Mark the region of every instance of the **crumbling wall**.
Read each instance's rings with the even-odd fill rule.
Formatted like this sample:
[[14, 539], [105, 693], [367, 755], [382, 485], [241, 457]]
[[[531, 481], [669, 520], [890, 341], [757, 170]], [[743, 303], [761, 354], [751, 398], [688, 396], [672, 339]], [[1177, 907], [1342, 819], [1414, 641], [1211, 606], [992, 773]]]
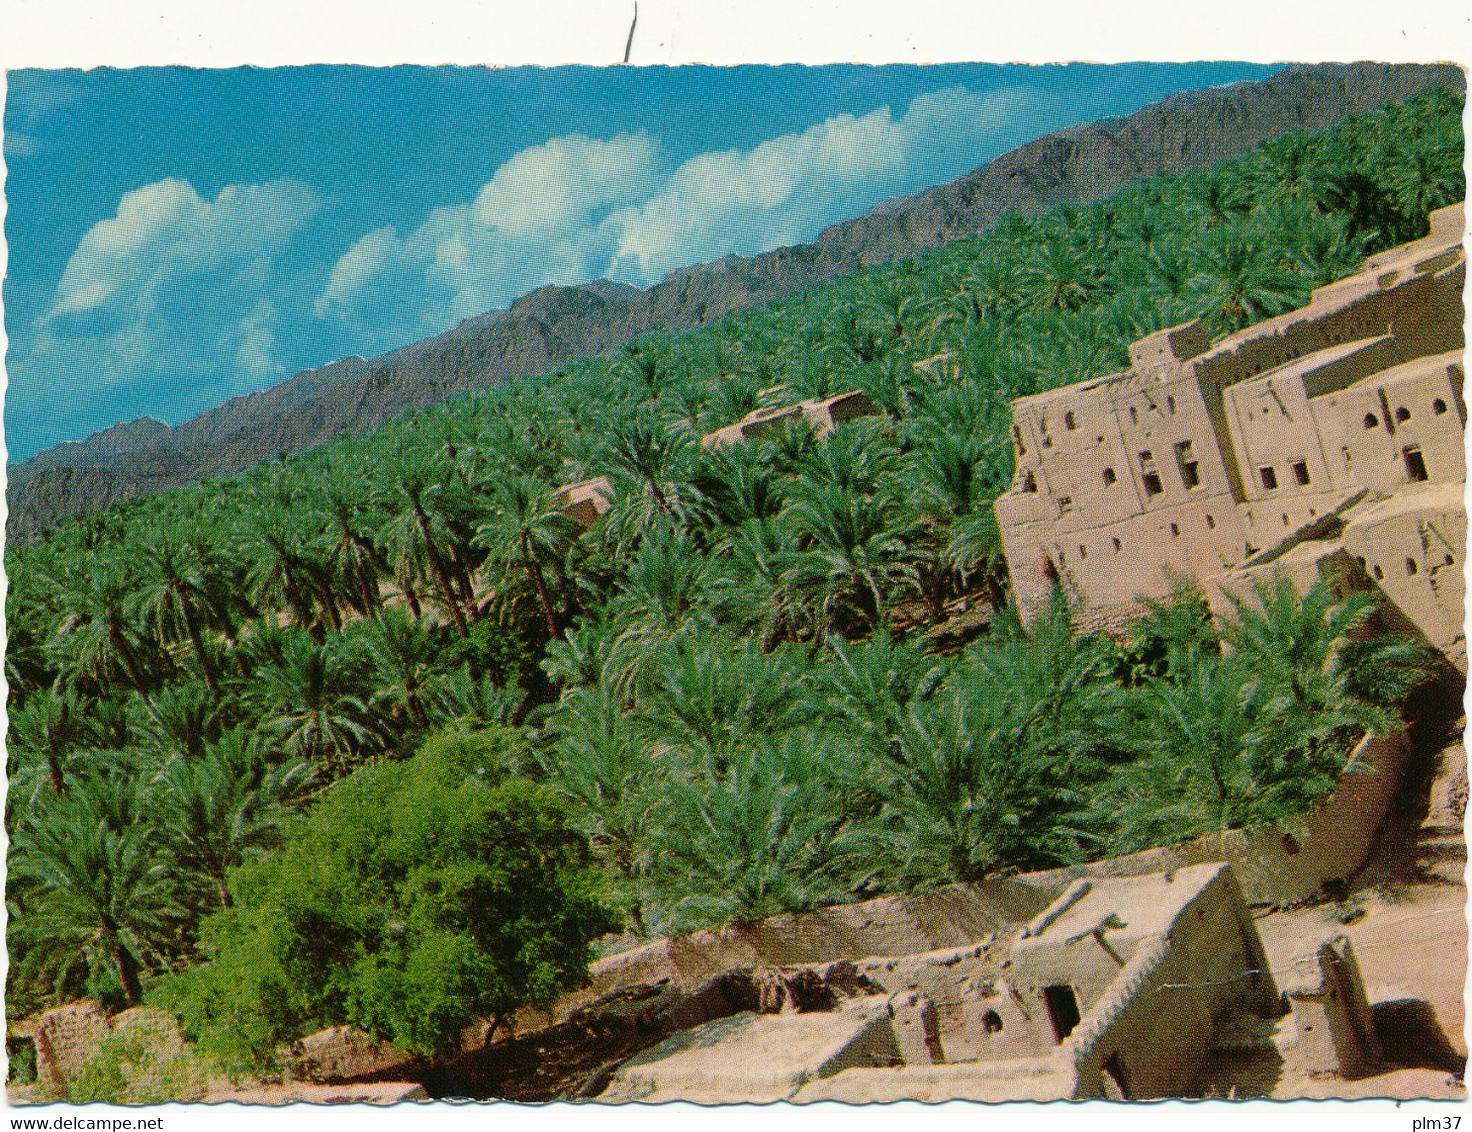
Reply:
[[1059, 890], [1077, 877], [1127, 877], [1167, 871], [1214, 861], [1229, 861], [1248, 902], [1274, 904], [1297, 902], [1320, 895], [1326, 882], [1350, 878], [1362, 867], [1402, 777], [1410, 749], [1404, 730], [1364, 736], [1351, 755], [1348, 767], [1334, 792], [1286, 830], [1272, 827], [1230, 831], [1076, 867], [1025, 874], [1018, 878], [1039, 888]]
[[[719, 974], [734, 969], [769, 966], [797, 966], [880, 956], [898, 956], [955, 948], [1018, 929], [1052, 900], [1052, 893], [1018, 879], [999, 878], [975, 884], [954, 885], [924, 893], [890, 897], [781, 916], [751, 924], [735, 924], [671, 939], [661, 939], [595, 962], [590, 969], [591, 985], [560, 997], [550, 1016], [560, 1020], [576, 1009], [617, 988], [668, 979], [677, 986], [690, 991]], [[518, 1016], [517, 1030], [546, 1023], [546, 1014], [528, 1011]]]
[[1167, 932], [1147, 939], [1138, 947], [1103, 996], [1089, 1009], [1063, 1046], [1077, 1069], [1077, 1098], [1142, 1099], [1180, 1095], [1182, 1084], [1198, 1070], [1210, 1045], [1218, 1018], [1229, 1012], [1277, 1013], [1278, 994], [1258, 940], [1228, 873], [1217, 881], [1227, 887], [1228, 900], [1196, 900]]
[[80, 1072], [98, 1049], [102, 1041], [111, 1031], [111, 1022], [100, 1005], [91, 1001], [81, 1001], [47, 1011], [38, 1018], [35, 1027], [36, 1068], [38, 1082], [49, 1089], [64, 1090], [70, 1079]]

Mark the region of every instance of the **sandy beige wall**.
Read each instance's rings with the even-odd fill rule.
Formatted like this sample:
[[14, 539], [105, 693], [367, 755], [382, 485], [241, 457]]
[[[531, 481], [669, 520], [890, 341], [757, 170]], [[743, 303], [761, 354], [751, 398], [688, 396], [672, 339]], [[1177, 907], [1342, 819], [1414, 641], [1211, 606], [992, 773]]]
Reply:
[[1042, 888], [1059, 888], [1074, 878], [1087, 876], [1124, 877], [1160, 872], [1220, 860], [1228, 860], [1249, 903], [1291, 903], [1318, 895], [1327, 881], [1350, 878], [1364, 864], [1390, 803], [1400, 785], [1410, 747], [1403, 730], [1367, 736], [1357, 746], [1338, 788], [1316, 808], [1284, 832], [1274, 828], [1234, 831], [1076, 867], [1022, 875], [1019, 879]]

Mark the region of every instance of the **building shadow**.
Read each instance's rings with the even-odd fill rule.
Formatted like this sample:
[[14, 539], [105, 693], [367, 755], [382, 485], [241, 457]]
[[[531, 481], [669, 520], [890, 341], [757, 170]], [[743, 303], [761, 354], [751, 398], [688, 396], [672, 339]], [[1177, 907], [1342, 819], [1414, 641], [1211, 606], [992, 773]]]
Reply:
[[1452, 1046], [1431, 1004], [1420, 999], [1401, 999], [1377, 1003], [1371, 1007], [1374, 1029], [1385, 1061], [1401, 1068], [1422, 1068], [1450, 1073], [1462, 1079], [1466, 1066], [1466, 1058]]

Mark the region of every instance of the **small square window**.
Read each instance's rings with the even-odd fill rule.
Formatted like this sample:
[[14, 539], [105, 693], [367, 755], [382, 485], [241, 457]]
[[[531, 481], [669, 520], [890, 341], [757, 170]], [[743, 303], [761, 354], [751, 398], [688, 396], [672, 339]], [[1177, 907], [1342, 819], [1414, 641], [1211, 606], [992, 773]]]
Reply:
[[1306, 486], [1310, 485], [1310, 474], [1305, 460], [1293, 463], [1292, 467], [1296, 482], [1300, 486]]
[[1153, 496], [1163, 493], [1163, 486], [1159, 474], [1151, 472], [1143, 475], [1142, 479], [1147, 495]]
[[1270, 466], [1264, 466], [1259, 469], [1261, 483], [1263, 488], [1270, 491], [1277, 489], [1278, 485], [1275, 469]]

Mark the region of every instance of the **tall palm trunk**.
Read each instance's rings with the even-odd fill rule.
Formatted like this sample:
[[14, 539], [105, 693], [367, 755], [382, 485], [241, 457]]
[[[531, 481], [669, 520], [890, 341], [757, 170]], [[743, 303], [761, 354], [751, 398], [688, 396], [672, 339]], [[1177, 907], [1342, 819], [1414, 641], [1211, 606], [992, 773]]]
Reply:
[[411, 504], [421, 535], [441, 599], [448, 607], [454, 620], [457, 632], [463, 638], [468, 637], [468, 626], [463, 612], [453, 590], [445, 561], [431, 535], [428, 516], [416, 499]]
[[523, 559], [534, 581], [549, 640], [557, 640], [558, 634], [541, 564], [532, 552], [530, 542], [530, 532], [523, 528], [520, 538]]
[[200, 664], [205, 684], [213, 696], [218, 700], [220, 692], [214, 667], [207, 654], [196, 615], [181, 586], [175, 585], [174, 590], [192, 647]]
[[139, 694], [148, 713], [157, 721], [159, 720], [142, 674], [141, 667], [131, 646], [115, 621], [110, 621], [107, 630], [108, 640], [135, 689]]
[[220, 907], [225, 910], [233, 907], [233, 898], [227, 886], [224, 875], [224, 870], [216, 864], [209, 869], [209, 875], [215, 883]]
[[142, 995], [139, 975], [140, 967], [136, 960], [122, 943], [117, 925], [111, 918], [104, 916], [101, 925], [111, 941], [115, 967], [127, 1002], [130, 1006], [139, 1005]]

